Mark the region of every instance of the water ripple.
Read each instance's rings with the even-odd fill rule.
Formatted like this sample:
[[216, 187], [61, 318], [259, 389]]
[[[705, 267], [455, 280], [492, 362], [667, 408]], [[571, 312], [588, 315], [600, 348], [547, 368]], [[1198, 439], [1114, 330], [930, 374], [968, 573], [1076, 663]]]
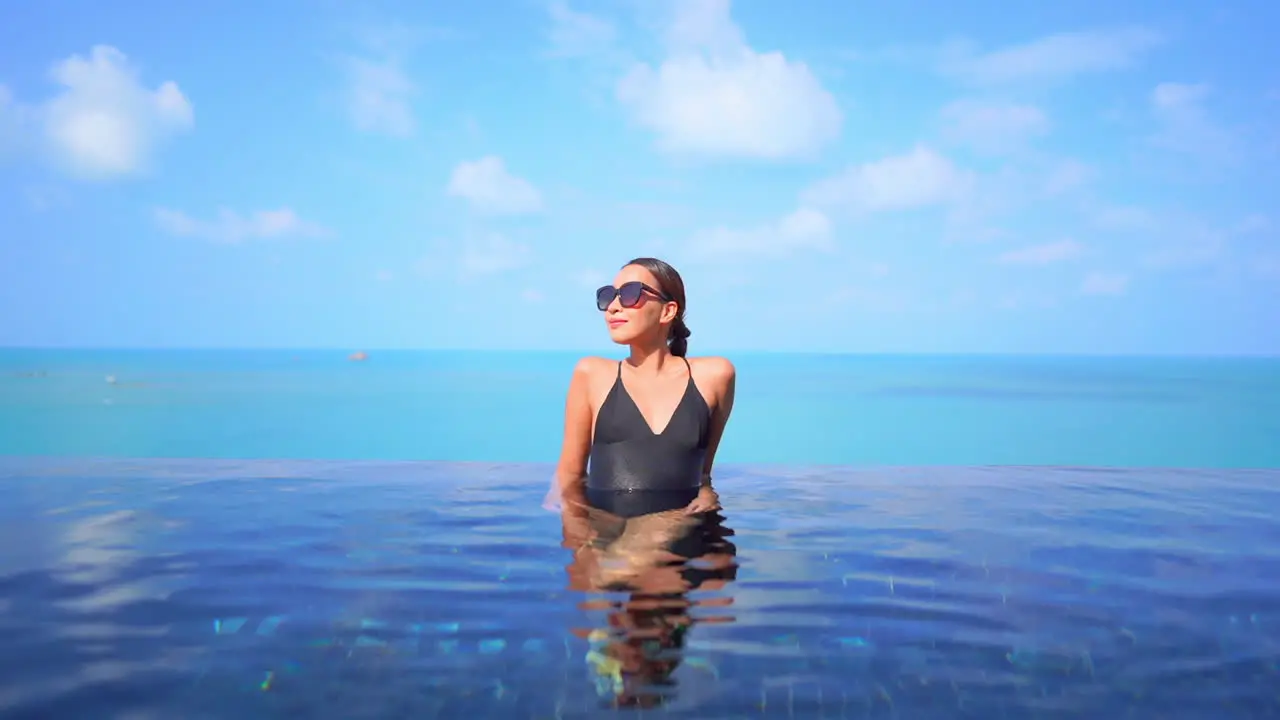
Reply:
[[84, 462], [7, 458], [0, 465], [6, 500], [0, 511], [0, 710], [16, 717], [389, 717], [592, 717], [621, 702], [660, 702], [604, 689], [618, 666], [671, 630], [662, 613], [688, 618], [680, 640], [648, 658], [667, 714], [690, 717], [1263, 717], [1280, 715], [1280, 473], [1273, 472], [1125, 471], [1101, 468], [729, 468], [721, 474], [725, 518], [705, 530], [715, 537], [683, 563], [656, 564], [644, 584], [587, 592], [561, 539], [560, 518], [539, 508], [549, 468], [520, 465], [129, 460]]

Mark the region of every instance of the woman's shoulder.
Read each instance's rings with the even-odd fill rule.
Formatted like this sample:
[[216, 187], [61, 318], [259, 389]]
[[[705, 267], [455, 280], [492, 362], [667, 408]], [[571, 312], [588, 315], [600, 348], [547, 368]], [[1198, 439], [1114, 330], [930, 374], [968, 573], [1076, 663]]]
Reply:
[[688, 358], [691, 367], [696, 372], [707, 378], [722, 382], [728, 382], [736, 376], [736, 368], [729, 359], [719, 356], [702, 356]]
[[598, 356], [585, 356], [578, 359], [574, 367], [574, 375], [592, 376], [596, 375], [606, 369], [611, 369], [618, 364], [616, 360]]

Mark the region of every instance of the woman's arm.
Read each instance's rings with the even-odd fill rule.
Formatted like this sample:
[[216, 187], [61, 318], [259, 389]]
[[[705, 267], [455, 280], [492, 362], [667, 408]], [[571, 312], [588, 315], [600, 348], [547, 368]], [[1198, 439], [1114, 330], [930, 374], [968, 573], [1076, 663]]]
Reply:
[[730, 361], [724, 358], [715, 357], [704, 360], [708, 366], [708, 374], [713, 381], [718, 395], [709, 430], [708, 446], [703, 467], [703, 485], [709, 487], [711, 483], [711, 475], [716, 453], [732, 411], [736, 389], [736, 369]]
[[575, 366], [566, 399], [562, 447], [555, 474], [564, 507], [568, 509], [571, 504], [581, 504], [583, 497], [583, 488], [590, 448], [592, 426], [593, 422], [589, 390], [592, 358], [583, 358]]

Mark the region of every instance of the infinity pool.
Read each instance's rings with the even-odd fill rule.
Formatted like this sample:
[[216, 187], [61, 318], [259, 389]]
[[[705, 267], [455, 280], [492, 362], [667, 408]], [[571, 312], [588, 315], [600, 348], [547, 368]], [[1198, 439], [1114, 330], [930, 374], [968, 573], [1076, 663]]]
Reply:
[[1280, 716], [1280, 472], [989, 468], [914, 469], [728, 468], [719, 474], [724, 512], [684, 531], [685, 560], [667, 556], [610, 585], [597, 582], [618, 558], [587, 560], [563, 546], [560, 517], [539, 507], [551, 468], [536, 465], [11, 459], [0, 460], [0, 716], [36, 718], [586, 718], [637, 707], [680, 718], [882, 718], [1208, 718]]

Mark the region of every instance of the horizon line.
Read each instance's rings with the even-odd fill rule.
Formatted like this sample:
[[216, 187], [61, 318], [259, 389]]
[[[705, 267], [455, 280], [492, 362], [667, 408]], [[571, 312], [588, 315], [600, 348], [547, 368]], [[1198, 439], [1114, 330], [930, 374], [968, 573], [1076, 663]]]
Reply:
[[[795, 350], [736, 348], [711, 348], [707, 354], [774, 355], [847, 357], [852, 356], [877, 357], [995, 357], [1154, 358], [1280, 359], [1280, 352], [1156, 351], [1136, 352], [1021, 350]], [[349, 354], [361, 352], [371, 356], [378, 353], [455, 353], [599, 355], [608, 354], [598, 349], [574, 348], [558, 348], [391, 347], [355, 346], [197, 346], [114, 346], [0, 345], [0, 351], [129, 352], [262, 352], [340, 353]]]

